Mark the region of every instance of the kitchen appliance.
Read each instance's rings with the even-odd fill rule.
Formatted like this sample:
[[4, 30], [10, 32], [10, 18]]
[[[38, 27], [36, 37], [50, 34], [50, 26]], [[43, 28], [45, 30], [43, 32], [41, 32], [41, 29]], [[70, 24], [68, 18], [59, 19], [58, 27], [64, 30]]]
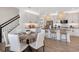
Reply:
[[67, 24], [68, 22], [68, 20], [60, 20], [60, 23], [63, 24]]

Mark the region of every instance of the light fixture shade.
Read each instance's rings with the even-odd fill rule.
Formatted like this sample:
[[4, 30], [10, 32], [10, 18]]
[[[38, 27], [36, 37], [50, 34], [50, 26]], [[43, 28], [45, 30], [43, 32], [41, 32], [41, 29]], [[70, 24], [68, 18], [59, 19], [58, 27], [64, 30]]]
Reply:
[[40, 14], [40, 13], [30, 10], [25, 10], [25, 12], [35, 15], [39, 16]]
[[63, 20], [64, 18], [64, 11], [60, 11], [58, 14], [57, 18], [60, 20]]
[[50, 19], [52, 18], [48, 15], [44, 16], [44, 19], [48, 21], [52, 20]]

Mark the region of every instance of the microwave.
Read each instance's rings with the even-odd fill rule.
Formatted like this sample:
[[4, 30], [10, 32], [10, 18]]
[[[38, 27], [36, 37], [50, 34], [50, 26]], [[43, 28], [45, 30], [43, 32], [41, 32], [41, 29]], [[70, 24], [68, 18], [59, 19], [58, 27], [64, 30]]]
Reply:
[[68, 22], [68, 20], [60, 20], [60, 23], [63, 24], [67, 24]]

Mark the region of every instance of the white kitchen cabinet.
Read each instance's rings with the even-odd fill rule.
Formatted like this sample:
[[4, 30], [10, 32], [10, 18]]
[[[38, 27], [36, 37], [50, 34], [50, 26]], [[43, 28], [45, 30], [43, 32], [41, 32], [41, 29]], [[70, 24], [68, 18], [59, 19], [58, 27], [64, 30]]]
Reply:
[[71, 34], [70, 32], [71, 36], [79, 36], [79, 29], [73, 28], [75, 29], [71, 29]]
[[65, 34], [60, 34], [61, 39], [60, 40], [68, 42], [70, 42], [70, 31], [66, 31], [68, 32]]
[[47, 38], [51, 38], [51, 34], [50, 30], [47, 30], [46, 34], [45, 34]]

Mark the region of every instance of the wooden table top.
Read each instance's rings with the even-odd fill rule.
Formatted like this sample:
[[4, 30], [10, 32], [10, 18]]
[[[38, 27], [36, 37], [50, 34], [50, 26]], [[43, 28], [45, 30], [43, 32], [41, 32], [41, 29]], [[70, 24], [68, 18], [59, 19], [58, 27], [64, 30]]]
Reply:
[[36, 41], [37, 35], [37, 33], [33, 32], [32, 32], [28, 34], [26, 33], [19, 33], [19, 39], [22, 40], [29, 40], [29, 43], [31, 43], [35, 41]]

